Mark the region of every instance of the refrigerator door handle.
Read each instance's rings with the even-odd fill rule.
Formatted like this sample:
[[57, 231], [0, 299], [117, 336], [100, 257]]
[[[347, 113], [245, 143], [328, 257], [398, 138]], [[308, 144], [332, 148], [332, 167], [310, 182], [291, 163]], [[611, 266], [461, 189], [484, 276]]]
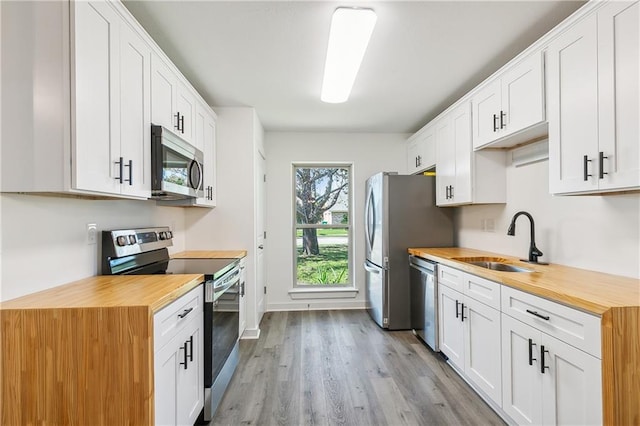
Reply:
[[371, 229], [375, 226], [375, 211], [373, 208], [373, 192], [371, 189], [368, 194], [366, 205], [366, 224], [365, 229], [367, 242], [369, 243], [369, 249], [371, 250], [373, 247], [375, 237]]
[[380, 269], [376, 268], [374, 268], [370, 266], [365, 262], [364, 265], [364, 269], [369, 272], [376, 274], [380, 274], [381, 273]]

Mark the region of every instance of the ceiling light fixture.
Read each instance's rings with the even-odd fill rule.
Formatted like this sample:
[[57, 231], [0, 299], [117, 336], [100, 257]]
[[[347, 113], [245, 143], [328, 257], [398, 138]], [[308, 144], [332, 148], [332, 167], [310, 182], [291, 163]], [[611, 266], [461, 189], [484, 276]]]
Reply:
[[333, 13], [330, 31], [321, 96], [321, 101], [329, 103], [342, 103], [348, 99], [353, 85], [375, 25], [377, 17], [373, 9], [339, 7]]

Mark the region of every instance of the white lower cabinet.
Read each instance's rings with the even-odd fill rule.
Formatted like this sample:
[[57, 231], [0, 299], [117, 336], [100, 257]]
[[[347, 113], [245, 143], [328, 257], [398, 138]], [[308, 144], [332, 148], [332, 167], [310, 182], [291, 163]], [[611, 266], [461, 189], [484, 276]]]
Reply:
[[566, 424], [577, 425], [602, 424], [601, 360], [542, 332], [507, 315], [502, 314], [503, 401], [502, 408], [517, 424], [546, 425]]
[[154, 318], [154, 387], [155, 425], [193, 425], [197, 419], [204, 404], [204, 359], [202, 286], [199, 286], [156, 314]]
[[464, 372], [468, 379], [497, 404], [500, 405], [502, 396], [501, 369], [500, 351], [495, 350], [500, 347], [500, 312], [489, 306], [450, 288], [442, 284], [439, 288], [440, 336], [440, 349], [459, 370]]
[[443, 265], [438, 265], [438, 294], [440, 349], [448, 358], [450, 364], [487, 398], [491, 400], [500, 414], [519, 425], [586, 425], [602, 423], [602, 380], [600, 318], [528, 293]]

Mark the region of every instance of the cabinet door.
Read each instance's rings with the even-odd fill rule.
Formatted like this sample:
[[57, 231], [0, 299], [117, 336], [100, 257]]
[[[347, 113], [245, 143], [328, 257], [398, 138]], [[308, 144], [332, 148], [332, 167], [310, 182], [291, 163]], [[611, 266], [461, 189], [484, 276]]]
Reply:
[[502, 409], [519, 425], [542, 425], [542, 376], [539, 372], [540, 367], [539, 352], [541, 343], [540, 339], [541, 333], [533, 328], [502, 313], [502, 377], [503, 391]]
[[640, 6], [637, 2], [610, 2], [598, 10], [598, 28], [599, 150], [606, 159], [603, 159], [602, 179], [599, 172], [599, 189], [607, 190], [640, 187], [640, 127], [639, 68], [640, 36], [639, 32]]
[[500, 122], [501, 100], [501, 84], [500, 79], [496, 79], [474, 95], [472, 100], [473, 116], [473, 147], [478, 148], [485, 145], [501, 136]]
[[434, 127], [430, 127], [422, 134], [419, 155], [420, 155], [420, 159], [419, 163], [422, 171], [434, 168], [436, 164], [436, 142]]
[[[176, 112], [180, 114], [180, 128], [178, 132], [179, 135], [188, 142], [195, 145], [195, 130], [194, 132], [196, 113], [196, 98], [186, 86], [182, 83], [178, 83], [177, 87], [176, 108]], [[202, 150], [202, 146], [197, 148]]]
[[505, 127], [500, 137], [504, 137], [527, 128], [544, 121], [545, 117], [544, 110], [543, 57], [541, 52], [536, 52], [502, 74], [502, 103], [500, 125]]
[[465, 296], [463, 310], [465, 341], [465, 374], [498, 405], [502, 405], [502, 387], [501, 360], [500, 351], [496, 348], [500, 348], [501, 340], [500, 311]]
[[556, 39], [552, 41], [547, 50], [547, 89], [549, 124], [549, 176], [551, 193], [563, 193], [596, 190], [598, 185], [597, 173], [598, 129], [597, 28], [596, 15], [592, 14], [570, 28]]
[[[543, 423], [547, 425], [597, 425], [602, 424], [602, 397], [601, 374], [601, 361], [596, 358], [557, 339], [541, 333], [542, 338], [540, 351], [544, 350], [544, 367], [549, 366], [541, 375], [542, 381]], [[542, 363], [542, 353], [539, 359]]]
[[76, 189], [118, 194], [120, 190], [120, 166], [117, 162], [120, 156], [119, 88], [119, 46], [120, 18], [107, 2], [74, 2], [75, 23], [74, 34], [75, 59], [74, 64], [75, 90], [73, 98], [75, 118], [72, 139], [72, 151], [73, 179], [72, 186]]
[[473, 156], [471, 134], [471, 108], [469, 102], [465, 102], [451, 113], [451, 119], [452, 141], [455, 147], [455, 179], [451, 189], [450, 194], [455, 204], [464, 204], [473, 202], [472, 187], [472, 162]]
[[417, 173], [419, 169], [418, 158], [420, 154], [421, 148], [421, 141], [418, 139], [414, 139], [408, 143], [407, 150], [407, 168], [408, 174], [413, 174]]
[[462, 371], [464, 370], [464, 325], [461, 319], [463, 296], [456, 291], [444, 286], [440, 286], [438, 291], [439, 297], [439, 323], [440, 349], [444, 354], [448, 356], [450, 362], [456, 366]]
[[445, 116], [437, 121], [435, 125], [436, 149], [436, 196], [437, 206], [452, 204], [454, 202], [449, 195], [449, 188], [454, 184], [456, 169], [455, 146], [452, 140], [451, 122], [449, 117]]
[[156, 349], [154, 356], [154, 393], [155, 415], [155, 424], [160, 425], [172, 425], [176, 424], [177, 379], [179, 364], [179, 358], [182, 354], [179, 345], [173, 343], [177, 340], [173, 339], [160, 349]]
[[133, 31], [128, 25], [121, 25], [120, 61], [120, 81], [121, 85], [120, 96], [120, 132], [121, 156], [124, 162], [123, 170], [124, 176], [121, 188], [123, 194], [133, 195], [147, 198], [150, 197], [150, 180], [151, 176], [150, 167], [151, 108], [150, 99], [151, 49], [138, 34]]
[[151, 105], [152, 123], [156, 125], [160, 125], [178, 134], [177, 118], [174, 111], [176, 110], [177, 79], [175, 75], [159, 56], [153, 54], [152, 61], [151, 92]]
[[199, 106], [196, 111], [196, 140], [199, 139], [203, 147], [204, 162], [203, 167], [203, 181], [204, 195], [196, 200], [196, 204], [200, 206], [211, 207], [215, 207], [216, 203], [216, 159], [215, 120], [204, 107]]
[[[176, 423], [179, 425], [193, 425], [199, 415], [204, 403], [204, 375], [203, 332], [203, 313], [194, 318], [181, 336], [179, 354], [179, 360], [184, 365], [179, 365], [177, 372], [176, 386], [177, 392], [177, 412]], [[184, 364], [186, 362], [186, 369]]]

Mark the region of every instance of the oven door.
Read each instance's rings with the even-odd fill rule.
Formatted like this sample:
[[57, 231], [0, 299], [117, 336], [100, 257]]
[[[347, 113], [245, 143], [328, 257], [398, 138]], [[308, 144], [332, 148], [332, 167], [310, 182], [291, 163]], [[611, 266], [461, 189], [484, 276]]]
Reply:
[[[208, 287], [205, 296], [205, 323], [204, 327], [205, 359], [204, 370], [205, 374], [204, 383], [206, 388], [210, 388], [220, 373], [239, 338], [240, 277], [235, 268], [214, 283], [217, 284], [221, 281], [225, 281], [222, 286], [216, 287], [213, 282], [207, 282], [204, 288]], [[210, 292], [213, 286], [213, 298]]]
[[204, 193], [203, 188], [203, 155], [201, 151], [168, 130], [160, 126], [152, 126], [152, 197], [167, 200], [202, 197]]

